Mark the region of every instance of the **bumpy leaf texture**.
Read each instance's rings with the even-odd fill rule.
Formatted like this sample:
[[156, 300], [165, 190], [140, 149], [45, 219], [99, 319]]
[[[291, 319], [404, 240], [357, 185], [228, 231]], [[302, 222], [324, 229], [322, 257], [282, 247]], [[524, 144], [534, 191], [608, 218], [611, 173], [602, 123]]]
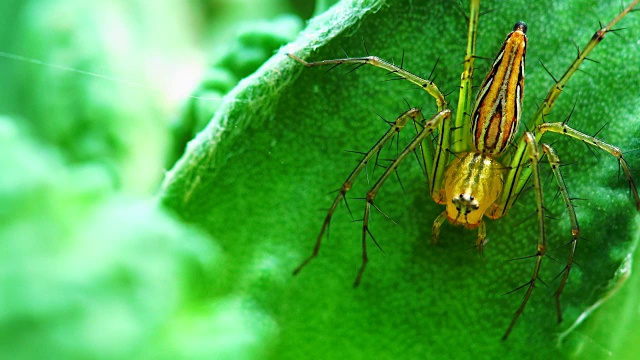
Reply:
[[[326, 73], [324, 69], [306, 69], [284, 55], [290, 51], [305, 59], [316, 60], [365, 55], [363, 40], [369, 52], [399, 64], [404, 51], [404, 68], [426, 77], [437, 62], [433, 75], [452, 105], [456, 103], [466, 37], [465, 3], [433, 1], [344, 1], [312, 20], [297, 41], [288, 45], [231, 92], [208, 126], [189, 144], [186, 154], [166, 176], [162, 193], [164, 203], [190, 222], [197, 223], [218, 240], [230, 260], [224, 281], [229, 293], [241, 296], [245, 305], [261, 310], [278, 325], [277, 343], [270, 343], [273, 359], [318, 358], [493, 358], [625, 355], [605, 334], [594, 335], [593, 327], [579, 326], [557, 345], [558, 336], [623, 277], [615, 274], [635, 248], [639, 225], [637, 212], [615, 159], [597, 150], [590, 152], [583, 144], [558, 136], [545, 136], [543, 141], [553, 144], [565, 166], [563, 170], [571, 196], [575, 197], [582, 235], [570, 279], [562, 298], [564, 322], [557, 325], [553, 297], [567, 258], [570, 233], [568, 217], [551, 176], [545, 178], [549, 249], [537, 286], [525, 312], [507, 342], [499, 341], [522, 299], [523, 290], [503, 295], [529, 281], [535, 258], [509, 261], [536, 253], [537, 229], [532, 191], [526, 191], [505, 218], [487, 222], [488, 243], [482, 256], [474, 250], [475, 232], [445, 225], [438, 246], [430, 245], [432, 220], [444, 209], [429, 198], [425, 181], [415, 160], [410, 159], [398, 169], [403, 186], [391, 178], [375, 202], [397, 225], [375, 212], [370, 229], [384, 252], [368, 239], [370, 261], [359, 289], [350, 287], [361, 261], [360, 235], [364, 196], [370, 184], [364, 174], [348, 196], [355, 223], [344, 206], [339, 207], [319, 256], [295, 278], [290, 273], [309, 253], [334, 194], [360, 157], [342, 150], [367, 151], [388, 127], [377, 114], [390, 121], [407, 108], [406, 102], [432, 115], [436, 104], [426, 93], [404, 81], [395, 81], [382, 70], [366, 66], [353, 72], [345, 66]], [[483, 77], [504, 38], [518, 19], [529, 23], [529, 40], [524, 119], [529, 119], [553, 83], [540, 61], [558, 78], [577, 54], [572, 41], [583, 47], [598, 27], [598, 21], [607, 22], [621, 9], [617, 5], [585, 0], [572, 2], [556, 1], [543, 3], [486, 1], [482, 3], [477, 54], [477, 79]], [[608, 124], [598, 136], [628, 151], [640, 147], [640, 105], [637, 92], [638, 72], [634, 64], [640, 55], [638, 15], [633, 13], [618, 25], [626, 30], [607, 36], [590, 58], [570, 82], [547, 121], [563, 121], [575, 105], [571, 125], [590, 134]], [[636, 176], [640, 177], [639, 152], [626, 153]], [[380, 154], [381, 166], [397, 152], [395, 144]], [[371, 165], [368, 169], [369, 182], [383, 171]], [[400, 136], [406, 143], [413, 129]]]

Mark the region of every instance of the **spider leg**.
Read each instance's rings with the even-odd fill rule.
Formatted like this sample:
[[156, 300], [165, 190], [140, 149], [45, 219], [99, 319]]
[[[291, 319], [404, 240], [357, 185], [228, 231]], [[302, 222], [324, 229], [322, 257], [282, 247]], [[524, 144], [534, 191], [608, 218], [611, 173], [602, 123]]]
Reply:
[[434, 220], [432, 228], [432, 242], [434, 245], [438, 243], [439, 237], [440, 229], [442, 225], [446, 220], [447, 218], [447, 214], [445, 209], [435, 220]]
[[464, 69], [461, 76], [460, 95], [455, 119], [452, 128], [457, 130], [453, 132], [453, 151], [456, 153], [465, 151], [470, 143], [470, 121], [468, 121], [471, 115], [471, 110], [474, 100], [472, 87], [473, 83], [474, 63], [479, 13], [480, 1], [478, 0], [471, 1], [470, 13], [468, 19], [468, 29], [467, 44], [464, 61]]
[[544, 216], [543, 197], [539, 167], [540, 154], [535, 136], [531, 132], [526, 132], [524, 137], [527, 148], [528, 158], [532, 172], [533, 184], [535, 193], [536, 205], [536, 210], [538, 217], [538, 237], [537, 252], [531, 257], [536, 257], [536, 263], [530, 281], [513, 291], [527, 286], [527, 290], [520, 306], [517, 310], [510, 324], [501, 340], [506, 340], [514, 327], [518, 319], [523, 312], [532, 293], [536, 283], [543, 258], [546, 252], [545, 215]]
[[[620, 149], [597, 138], [583, 133], [572, 128], [564, 123], [559, 122], [555, 123], [544, 123], [535, 127], [533, 133], [529, 132], [525, 133], [524, 138], [525, 148], [522, 152], [526, 152], [531, 166], [525, 169], [526, 159], [522, 156], [512, 168], [522, 169], [519, 175], [524, 177], [526, 169], [533, 179], [536, 201], [542, 200], [542, 193], [540, 185], [538, 165], [539, 159], [539, 153], [535, 145], [540, 137], [546, 132], [552, 132], [577, 139], [604, 151], [617, 159], [628, 181], [636, 207], [640, 210], [640, 196], [630, 171], [629, 166]], [[560, 161], [554, 150], [549, 145], [541, 144], [542, 151], [547, 156], [562, 197], [568, 210], [571, 224], [571, 247], [567, 264], [563, 271], [561, 283], [555, 293], [557, 317], [558, 321], [562, 320], [560, 297], [566, 285], [573, 262], [579, 236], [579, 227], [574, 207], [568, 194], [567, 188], [560, 170]], [[544, 252], [540, 251], [540, 245], [544, 245], [542, 249], [546, 247], [543, 232], [539, 233], [539, 250], [536, 255], [538, 258], [532, 279], [525, 286], [529, 286], [522, 303], [503, 338], [507, 339], [517, 319], [522, 313], [533, 290]], [[506, 197], [507, 201], [503, 203], [499, 203], [492, 215], [499, 217], [507, 210], [500, 213], [500, 209], [508, 209], [514, 201], [529, 177], [515, 179], [507, 179], [503, 193], [511, 191], [512, 195]], [[538, 208], [539, 228], [543, 231], [544, 227], [544, 219], [540, 208]], [[533, 157], [531, 153], [538, 154]]]
[[553, 148], [545, 143], [541, 145], [543, 151], [547, 156], [548, 161], [557, 183], [559, 191], [565, 203], [569, 215], [571, 226], [571, 233], [570, 252], [567, 263], [562, 272], [563, 276], [560, 284], [554, 295], [556, 300], [556, 306], [558, 323], [562, 321], [562, 315], [560, 301], [560, 296], [567, 282], [573, 263], [576, 248], [580, 233], [578, 222], [574, 206], [569, 195], [565, 182], [560, 169], [561, 164], [558, 156]]
[[324, 60], [312, 62], [308, 62], [293, 54], [288, 54], [289, 57], [302, 64], [307, 67], [311, 67], [331, 65], [337, 66], [344, 64], [369, 64], [386, 70], [417, 85], [426, 91], [435, 98], [438, 107], [438, 111], [442, 111], [447, 105], [446, 99], [442, 93], [434, 83], [428, 79], [424, 79], [406, 70], [402, 66], [398, 66], [376, 56], [372, 56], [348, 58]]
[[[612, 31], [614, 26], [636, 6], [640, 0], [634, 0], [611, 21], [604, 27], [596, 31], [590, 40], [578, 54], [578, 55], [562, 76], [552, 87], [549, 91], [545, 99], [529, 123], [527, 124], [529, 129], [541, 124], [544, 122], [544, 118], [549, 114], [554, 105], [556, 100], [572, 76], [578, 69], [582, 63], [596, 46], [600, 43], [608, 32]], [[536, 136], [538, 142], [540, 137]]]
[[436, 114], [425, 123], [423, 128], [391, 163], [372, 187], [367, 193], [366, 198], [365, 210], [363, 219], [362, 236], [362, 262], [354, 282], [354, 287], [358, 286], [368, 261], [366, 245], [366, 239], [369, 234], [369, 229], [370, 209], [374, 202], [376, 196], [386, 180], [394, 173], [401, 162], [421, 145], [424, 140], [436, 129], [444, 122], [452, 117], [450, 109], [444, 109]]
[[340, 202], [344, 198], [346, 194], [352, 187], [354, 182], [363, 169], [365, 169], [369, 161], [397, 134], [406, 126], [409, 121], [420, 122], [423, 118], [422, 111], [416, 108], [412, 108], [399, 116], [391, 126], [390, 128], [364, 156], [345, 181], [341, 187], [337, 195], [329, 209], [317, 238], [312, 254], [305, 259], [292, 273], [296, 275], [312, 260], [318, 255], [324, 235], [330, 224], [334, 212]]
[[[548, 145], [542, 144], [543, 151], [547, 154], [551, 168], [553, 172], [559, 187], [560, 193], [564, 201], [569, 213], [571, 225], [571, 247], [568, 262], [563, 272], [563, 276], [560, 285], [555, 293], [558, 323], [562, 321], [562, 317], [560, 301], [560, 296], [567, 282], [572, 265], [579, 236], [579, 228], [575, 210], [568, 193], [564, 180], [560, 171], [560, 161], [554, 150]], [[630, 172], [628, 164], [624, 158], [620, 149], [594, 137], [583, 133], [572, 128], [564, 123], [543, 123], [535, 128], [542, 134], [548, 131], [571, 137], [582, 141], [587, 144], [598, 148], [615, 157], [623, 171], [627, 179], [637, 207], [640, 211], [640, 197], [636, 186]]]
[[[438, 243], [439, 235], [441, 226], [447, 219], [447, 213], [445, 209], [434, 221], [432, 228], [432, 242], [434, 245]], [[486, 225], [484, 221], [480, 221], [478, 224], [478, 234], [476, 242], [476, 247], [481, 253], [486, 242]]]
[[621, 150], [617, 147], [607, 143], [593, 136], [588, 135], [572, 128], [564, 123], [555, 122], [557, 123], [544, 123], [538, 126], [539, 133], [543, 134], [548, 131], [571, 137], [582, 141], [588, 145], [596, 147], [617, 158], [618, 161], [627, 179], [638, 210], [640, 210], [640, 196], [638, 190], [632, 177], [628, 163], [624, 158]]
[[481, 252], [482, 252], [484, 245], [486, 242], [486, 225], [484, 221], [480, 221], [480, 223], [478, 223], [478, 234], [476, 242], [476, 247], [480, 253]]

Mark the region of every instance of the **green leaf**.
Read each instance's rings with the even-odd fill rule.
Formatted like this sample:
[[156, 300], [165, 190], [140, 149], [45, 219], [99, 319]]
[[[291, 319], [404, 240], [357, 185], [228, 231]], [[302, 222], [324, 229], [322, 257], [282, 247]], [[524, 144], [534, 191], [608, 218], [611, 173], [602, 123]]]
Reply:
[[186, 143], [204, 128], [218, 108], [222, 95], [227, 93], [243, 78], [254, 72], [281, 46], [294, 39], [302, 27], [302, 20], [296, 16], [288, 14], [268, 20], [250, 22], [238, 27], [236, 41], [230, 45], [226, 44], [227, 52], [215, 64], [211, 65], [199, 87], [188, 101], [179, 120], [173, 124], [173, 148], [167, 162], [170, 168], [183, 153]]
[[[286, 57], [287, 51], [312, 61], [339, 57], [365, 55], [363, 40], [369, 53], [400, 63], [404, 52], [404, 68], [427, 77], [438, 60], [434, 71], [435, 81], [455, 105], [466, 40], [466, 22], [455, 1], [393, 1], [383, 6], [376, 1], [344, 1], [312, 20], [306, 31], [232, 91], [205, 130], [190, 143], [185, 155], [166, 176], [161, 195], [165, 205], [218, 239], [230, 261], [224, 280], [229, 293], [267, 314], [280, 328], [273, 359], [319, 358], [535, 358], [631, 356], [609, 338], [619, 333], [597, 333], [589, 326], [580, 325], [557, 345], [558, 336], [622, 277], [615, 273], [634, 250], [640, 223], [624, 178], [617, 177], [617, 160], [595, 149], [594, 155], [580, 143], [548, 134], [543, 141], [553, 144], [565, 166], [563, 170], [571, 196], [576, 198], [581, 233], [574, 267], [562, 298], [564, 322], [557, 325], [553, 295], [568, 257], [569, 222], [551, 178], [545, 184], [546, 205], [554, 219], [548, 219], [549, 256], [544, 259], [540, 282], [507, 343], [499, 341], [522, 299], [523, 291], [502, 295], [529, 281], [535, 259], [511, 260], [535, 254], [537, 242], [534, 199], [527, 191], [504, 218], [487, 222], [488, 243], [482, 256], [474, 250], [475, 232], [445, 225], [438, 247], [429, 243], [432, 221], [444, 209], [432, 201], [418, 165], [411, 159], [398, 169], [405, 190], [396, 182], [388, 181], [375, 203], [399, 225], [393, 224], [378, 212], [373, 215], [371, 230], [384, 253], [368, 239], [369, 264], [359, 289], [350, 287], [361, 261], [360, 222], [352, 222], [347, 209], [340, 207], [333, 218], [330, 237], [324, 241], [319, 256], [294, 279], [290, 272], [310, 253], [333, 194], [355, 165], [359, 157], [342, 150], [367, 151], [388, 127], [376, 114], [392, 120], [410, 105], [421, 107], [426, 114], [435, 113], [434, 100], [405, 81], [393, 81], [381, 70], [366, 66], [354, 72], [340, 67], [326, 74], [324, 69], [307, 69]], [[476, 55], [492, 59], [515, 22], [523, 19], [530, 26], [524, 119], [529, 119], [553, 83], [540, 61], [558, 78], [577, 54], [572, 41], [583, 47], [597, 29], [599, 20], [606, 22], [616, 16], [619, 6], [584, 0], [534, 3], [524, 1], [483, 3]], [[597, 136], [628, 151], [640, 147], [640, 106], [637, 93], [638, 72], [634, 65], [640, 55], [637, 13], [619, 23], [626, 30], [607, 36], [590, 57], [597, 62], [587, 62], [570, 82], [547, 121], [563, 121], [575, 105], [571, 125], [591, 135], [608, 124]], [[362, 198], [369, 186], [364, 175], [349, 194], [349, 204], [356, 220], [362, 217]], [[638, 151], [625, 153], [636, 177], [640, 176]], [[490, 60], [477, 59], [477, 74], [483, 74], [490, 65]], [[394, 147], [381, 153], [381, 159], [394, 157]], [[382, 169], [369, 167], [370, 178], [380, 174]], [[406, 142], [411, 130], [401, 136]]]

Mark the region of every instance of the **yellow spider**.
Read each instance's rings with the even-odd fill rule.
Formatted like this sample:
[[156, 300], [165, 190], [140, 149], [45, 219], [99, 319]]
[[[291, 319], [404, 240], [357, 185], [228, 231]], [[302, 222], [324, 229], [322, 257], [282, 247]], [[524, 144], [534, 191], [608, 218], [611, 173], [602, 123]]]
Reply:
[[[371, 65], [382, 68], [422, 88], [436, 100], [438, 112], [426, 119], [420, 109], [413, 108], [400, 115], [386, 133], [365, 155], [341, 187], [325, 218], [312, 253], [294, 270], [295, 275], [318, 255], [322, 240], [337, 206], [351, 188], [357, 176], [391, 139], [411, 122], [418, 130], [417, 134], [389, 165], [367, 193], [362, 230], [362, 262], [353, 285], [358, 286], [367, 263], [366, 239], [369, 234], [370, 209], [381, 187], [402, 161], [415, 151], [419, 151], [423, 160], [431, 197], [446, 208], [434, 221], [432, 231], [434, 244], [438, 241], [440, 227], [445, 221], [479, 231], [475, 245], [481, 250], [486, 240], [485, 216], [494, 219], [505, 216], [531, 177], [536, 201], [538, 227], [537, 260], [530, 279], [523, 287], [527, 288], [525, 295], [503, 337], [507, 338], [524, 310], [534, 288], [547, 247], [545, 232], [545, 212], [539, 167], [542, 156], [546, 155], [569, 215], [571, 226], [570, 254], [555, 295], [558, 320], [561, 321], [560, 296], [567, 282], [580, 234], [577, 217], [560, 169], [560, 160], [551, 146], [540, 141], [545, 132], [553, 132], [574, 138], [616, 157], [629, 183], [636, 205], [640, 211], [640, 198], [628, 165], [620, 150], [614, 146], [570, 127], [564, 122], [545, 122], [545, 117], [551, 110], [562, 89], [588, 55], [619, 20], [629, 13], [640, 0], [635, 0], [607, 25], [597, 31], [564, 74], [551, 89], [520, 137], [516, 137], [520, 121], [525, 78], [525, 63], [527, 47], [527, 24], [518, 21], [507, 36], [488, 73], [480, 86], [474, 102], [472, 94], [476, 38], [479, 14], [479, 0], [472, 0], [468, 28], [468, 39], [460, 88], [460, 94], [455, 119], [443, 94], [433, 82], [422, 78], [394, 64], [374, 56], [308, 62], [290, 53], [291, 58], [308, 67], [348, 64]], [[437, 141], [431, 142], [432, 135]]]

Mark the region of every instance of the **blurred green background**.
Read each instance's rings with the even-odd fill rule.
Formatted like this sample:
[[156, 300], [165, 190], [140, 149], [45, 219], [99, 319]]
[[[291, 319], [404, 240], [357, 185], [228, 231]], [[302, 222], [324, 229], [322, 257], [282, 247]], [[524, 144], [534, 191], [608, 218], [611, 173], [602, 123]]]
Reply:
[[225, 93], [269, 58], [278, 47], [294, 39], [317, 5], [310, 1], [175, 0], [161, 1], [5, 0], [0, 2], [0, 255], [0, 357], [4, 359], [49, 358], [53, 359], [190, 358], [217, 359], [260, 358], [267, 349], [257, 340], [267, 327], [242, 324], [247, 312], [234, 297], [212, 294], [217, 275], [224, 269], [218, 246], [205, 234], [181, 222], [158, 206], [155, 196], [164, 173], [182, 153], [187, 141], [207, 123]]
[[[188, 142], [206, 126], [229, 92], [244, 78], [252, 74], [282, 46], [296, 39], [308, 19], [327, 10], [333, 1], [275, 0], [175, 0], [157, 1], [4, 0], [0, 4], [0, 183], [0, 357], [13, 359], [50, 358], [117, 359], [128, 358], [243, 359], [280, 358], [282, 346], [296, 346], [309, 358], [325, 358], [320, 351], [281, 337], [292, 331], [264, 306], [277, 300], [260, 298], [281, 289], [298, 257], [285, 264], [268, 257], [238, 255], [198, 222], [199, 216], [172, 202], [163, 188], [163, 207], [156, 198], [164, 175], [181, 158]], [[632, 360], [640, 350], [638, 336], [628, 331], [640, 318], [640, 306], [636, 300], [640, 282], [635, 274], [618, 294], [582, 326], [595, 329], [588, 333], [607, 340], [579, 339], [573, 341], [594, 351], [574, 350], [562, 353], [599, 358], [605, 353]], [[216, 195], [235, 179], [216, 173]], [[347, 358], [364, 358], [372, 354], [356, 347], [345, 352]], [[277, 265], [287, 277], [268, 278], [262, 273]], [[330, 328], [318, 335], [329, 349], [333, 342]], [[456, 8], [467, 9], [466, 1], [444, 4], [462, 19]], [[227, 156], [251, 155], [251, 148], [230, 149]], [[305, 189], [292, 189], [283, 199], [303, 198]], [[278, 242], [265, 242], [260, 251], [280, 251]], [[255, 176], [266, 181], [279, 176], [274, 170]], [[309, 138], [318, 149], [324, 149], [324, 138]], [[247, 275], [242, 284], [229, 284], [238, 274]], [[309, 205], [294, 206], [293, 220]], [[638, 28], [637, 13], [624, 26]], [[265, 99], [239, 97], [237, 101], [258, 102]], [[300, 318], [298, 331], [310, 330]], [[337, 43], [329, 51], [341, 57]], [[214, 198], [222, 209], [230, 203]], [[283, 232], [300, 231], [288, 224]], [[250, 232], [249, 237], [257, 242], [263, 239]], [[232, 230], [248, 234], [250, 227]], [[638, 175], [638, 162], [630, 162]], [[306, 255], [307, 247], [294, 251]], [[412, 346], [396, 343], [398, 349]], [[455, 353], [461, 359], [471, 355]]]
[[[0, 104], [3, 114], [13, 119], [20, 129], [39, 141], [60, 150], [66, 161], [76, 164], [98, 164], [107, 172], [116, 188], [135, 194], [148, 194], [154, 192], [162, 175], [163, 166], [170, 167], [183, 150], [185, 143], [209, 120], [222, 96], [240, 80], [254, 71], [280, 46], [293, 39], [303, 26], [303, 19], [312, 16], [314, 3], [305, 1], [162, 1], [104, 1], [43, 0], [39, 1], [3, 1], [0, 5], [2, 48], [0, 81], [4, 84]], [[189, 96], [204, 98], [187, 100]], [[189, 112], [184, 116], [179, 115], [180, 111]]]

